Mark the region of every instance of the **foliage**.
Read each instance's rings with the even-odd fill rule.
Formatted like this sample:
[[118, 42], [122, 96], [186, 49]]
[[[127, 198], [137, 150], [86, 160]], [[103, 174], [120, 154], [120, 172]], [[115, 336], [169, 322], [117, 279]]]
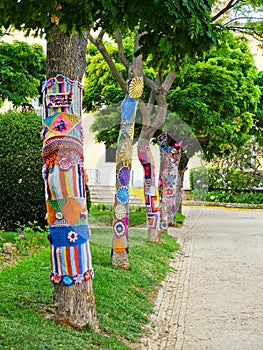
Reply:
[[[83, 107], [88, 111], [92, 111], [100, 109], [106, 105], [106, 106], [120, 102], [123, 98], [123, 94], [122, 89], [118, 86], [116, 86], [116, 81], [113, 75], [106, 62], [103, 58], [101, 54], [96, 50], [92, 44], [89, 44], [87, 50], [87, 66], [85, 78], [84, 89], [85, 92], [83, 100]], [[110, 43], [106, 43], [107, 50], [111, 56], [116, 65], [118, 69], [127, 79], [127, 75], [126, 71], [124, 67], [120, 62], [118, 55], [118, 51], [117, 46]]]
[[0, 227], [10, 230], [14, 230], [17, 226], [17, 223], [25, 224], [36, 221], [42, 228], [46, 223], [44, 218], [46, 210], [45, 208], [44, 183], [41, 173], [42, 167], [42, 159], [41, 155], [42, 141], [40, 137], [41, 125], [41, 118], [33, 113], [16, 113], [10, 111], [4, 114], [0, 114], [0, 191], [1, 195], [0, 200]]
[[39, 250], [44, 248], [48, 246], [47, 234], [47, 230], [42, 228], [38, 226], [36, 222], [32, 223], [28, 222], [27, 226], [21, 225], [17, 225], [20, 227], [14, 232], [7, 232], [0, 230], [0, 271], [2, 266], [13, 266], [16, 262], [20, 261], [21, 257], [36, 254]]
[[262, 186], [262, 173], [256, 174], [256, 175], [251, 172], [242, 172], [242, 170], [233, 166], [230, 170], [219, 168], [194, 168], [190, 170], [190, 182], [191, 190], [198, 192], [203, 189], [210, 191], [219, 190], [229, 190], [232, 192], [248, 191], [252, 191]]
[[42, 46], [37, 44], [31, 45], [24, 42], [16, 41], [12, 44], [3, 42], [0, 43], [0, 105], [7, 99], [13, 103], [16, 107], [24, 103], [28, 103], [30, 98], [39, 97], [41, 89], [40, 88], [41, 83], [44, 79], [45, 75], [45, 55]]
[[[112, 267], [108, 250], [112, 237], [111, 229], [92, 229], [91, 247], [95, 277], [93, 284], [96, 302], [96, 307], [100, 325], [100, 334], [87, 329], [81, 332], [69, 327], [61, 327], [55, 323], [53, 305], [53, 287], [48, 278], [50, 269], [49, 256], [49, 249], [42, 249], [38, 253], [25, 258], [13, 267], [5, 267], [0, 273], [0, 288], [1, 300], [0, 323], [0, 348], [24, 349], [49, 348], [55, 349], [64, 348], [71, 350], [79, 349], [124, 350], [130, 349], [129, 341], [135, 342], [143, 332], [142, 325], [148, 323], [148, 317], [152, 311], [152, 306], [149, 294], [155, 291], [169, 269], [169, 260], [178, 247], [174, 239], [166, 234], [162, 236], [162, 246], [146, 243], [145, 230], [135, 230], [131, 232], [131, 255], [130, 259], [131, 271], [126, 271]], [[119, 300], [120, 294], [124, 296], [121, 304]], [[120, 340], [124, 338], [126, 345]], [[14, 338], [14, 329], [16, 329], [16, 335]]]
[[223, 169], [223, 172], [228, 173], [232, 171], [232, 168], [239, 169], [239, 171], [243, 173], [245, 172], [249, 172], [253, 175], [255, 175], [254, 178], [258, 177], [260, 174], [260, 169], [262, 166], [263, 153], [263, 149], [257, 141], [262, 133], [263, 132], [259, 133], [252, 136], [244, 146], [240, 148], [235, 151], [230, 153], [228, 157], [224, 159], [219, 158], [215, 158], [214, 163], [213, 161], [213, 166]]
[[197, 0], [188, 1], [172, 0], [145, 0], [142, 4], [141, 0], [127, 1], [117, 1], [111, 2], [107, 0], [79, 1], [67, 0], [60, 4], [55, 0], [45, 0], [41, 1], [33, 0], [18, 1], [14, 0], [2, 0], [1, 5], [0, 20], [5, 29], [11, 25], [20, 30], [22, 25], [25, 30], [33, 29], [38, 34], [45, 34], [49, 37], [56, 24], [67, 33], [77, 32], [82, 33], [95, 25], [94, 30], [101, 28], [111, 34], [117, 29], [124, 31], [136, 28], [145, 34], [141, 38], [142, 51], [147, 57], [149, 53], [154, 54], [153, 59], [158, 65], [171, 60], [171, 56], [179, 58], [181, 54], [193, 54], [197, 47], [201, 50], [208, 46], [214, 37], [210, 20], [211, 1]]
[[207, 195], [206, 200], [210, 202], [231, 203], [249, 204], [262, 205], [263, 201], [263, 192], [261, 191], [253, 191], [243, 192], [237, 193], [230, 190], [226, 191], [222, 190], [214, 190], [216, 191], [211, 191], [207, 193]]
[[[209, 142], [201, 146], [204, 150], [206, 158], [210, 159], [216, 155], [220, 156], [225, 155], [229, 156], [230, 152], [239, 148], [248, 140], [250, 134], [259, 130], [252, 127], [253, 122], [258, 120], [263, 121], [257, 108], [260, 96], [259, 89], [255, 84], [256, 80], [256, 70], [252, 56], [248, 49], [247, 41], [242, 38], [233, 37], [231, 33], [222, 33], [218, 48], [212, 48], [194, 61], [186, 59], [182, 65], [168, 98], [169, 109], [175, 113], [168, 113], [164, 129], [176, 139], [183, 139], [187, 147], [188, 159], [200, 148], [200, 143], [196, 144], [197, 140], [206, 138]], [[120, 89], [116, 87], [106, 99], [102, 92], [106, 83], [102, 77], [109, 75], [109, 68], [103, 64], [102, 56], [94, 51], [87, 69], [90, 93], [94, 98], [93, 103], [94, 107], [105, 106], [119, 98]], [[97, 142], [103, 142], [108, 146], [116, 145], [119, 133], [120, 113], [120, 106], [115, 104], [101, 110], [95, 114], [95, 120], [91, 128], [96, 134]], [[152, 79], [157, 72], [152, 69], [150, 59], [144, 63], [144, 74]], [[135, 142], [141, 129], [140, 116], [136, 116], [137, 123], [135, 127]], [[117, 54], [114, 50], [114, 44], [107, 44], [115, 59]], [[149, 90], [143, 98], [145, 101], [149, 96]], [[109, 80], [109, 85], [114, 87], [114, 81]], [[194, 138], [198, 138], [195, 142], [188, 142]], [[132, 39], [126, 39], [126, 44]], [[96, 97], [94, 92], [98, 91]], [[257, 123], [257, 128], [261, 125]], [[257, 131], [257, 135], [262, 134]]]
[[[195, 64], [187, 64], [182, 67], [174, 83], [174, 88], [168, 97], [168, 101], [170, 110], [176, 111], [177, 115], [190, 126], [192, 131], [198, 139], [207, 137], [210, 141], [202, 146], [205, 155], [208, 160], [212, 159], [216, 155], [221, 157], [229, 155], [231, 151], [236, 149], [246, 143], [249, 137], [249, 133], [253, 124], [253, 117], [255, 114], [260, 95], [258, 87], [255, 85], [256, 71], [252, 55], [249, 51], [247, 42], [244, 38], [236, 37], [230, 33], [222, 35], [220, 45], [203, 54]], [[173, 129], [174, 125], [172, 117], [167, 119], [168, 130]]]

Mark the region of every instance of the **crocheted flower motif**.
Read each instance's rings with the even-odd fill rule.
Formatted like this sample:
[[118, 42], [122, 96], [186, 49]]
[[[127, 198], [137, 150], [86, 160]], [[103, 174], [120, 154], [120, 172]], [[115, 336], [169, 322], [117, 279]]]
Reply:
[[129, 90], [129, 96], [136, 99], [141, 97], [143, 90], [143, 78], [141, 77], [134, 77], [129, 84], [128, 92]]
[[69, 286], [74, 284], [74, 282], [73, 278], [68, 275], [64, 275], [62, 278], [62, 284], [66, 285], [64, 286]]
[[131, 138], [133, 138], [134, 134], [134, 125], [129, 129], [128, 134], [128, 136]]
[[55, 273], [56, 274], [52, 273], [50, 275], [50, 281], [53, 283], [60, 283], [61, 281], [61, 276], [59, 274]]
[[83, 274], [85, 275], [83, 275], [85, 280], [87, 281], [93, 278], [92, 275], [91, 271], [89, 270], [88, 270]]
[[121, 221], [117, 221], [114, 226], [114, 230], [115, 234], [119, 237], [123, 236], [125, 234], [125, 230], [126, 228], [123, 222]]
[[119, 202], [123, 203], [127, 203], [129, 196], [129, 192], [127, 187], [122, 187], [118, 189], [117, 194], [117, 198], [119, 201]]
[[127, 139], [132, 138], [134, 133], [134, 127], [133, 123], [132, 123], [129, 121], [125, 121], [122, 123], [121, 130], [121, 136], [122, 136]]
[[57, 211], [55, 215], [56, 219], [61, 220], [65, 217], [64, 216], [63, 212], [59, 211]]
[[131, 160], [132, 154], [132, 146], [131, 142], [126, 142], [122, 147], [120, 151], [120, 158], [121, 160], [126, 162]]
[[73, 279], [74, 279], [74, 283], [77, 284], [81, 284], [84, 279], [84, 276], [81, 274], [76, 275]]
[[119, 204], [115, 207], [115, 215], [117, 219], [123, 219], [125, 217], [126, 213], [126, 207], [124, 205], [120, 204]]
[[70, 240], [69, 241], [74, 243], [78, 238], [78, 234], [76, 232], [72, 231], [71, 230], [68, 234], [68, 237], [66, 237]]
[[126, 186], [129, 184], [130, 176], [130, 171], [128, 167], [124, 167], [119, 171], [118, 175], [118, 179], [121, 185]]
[[59, 166], [61, 170], [69, 170], [72, 165], [72, 164], [69, 158], [65, 157], [63, 157], [59, 162]]

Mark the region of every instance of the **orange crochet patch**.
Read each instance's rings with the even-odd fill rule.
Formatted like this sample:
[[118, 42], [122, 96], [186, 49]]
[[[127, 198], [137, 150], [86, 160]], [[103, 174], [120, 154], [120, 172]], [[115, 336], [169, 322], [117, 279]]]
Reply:
[[63, 206], [62, 209], [63, 214], [64, 212], [64, 217], [67, 222], [71, 225], [73, 225], [80, 219], [80, 215], [83, 210], [83, 209], [80, 204], [73, 199], [74, 198], [69, 198]]
[[113, 242], [113, 249], [116, 253], [120, 253], [125, 251], [126, 249], [124, 242], [119, 238], [115, 238]]

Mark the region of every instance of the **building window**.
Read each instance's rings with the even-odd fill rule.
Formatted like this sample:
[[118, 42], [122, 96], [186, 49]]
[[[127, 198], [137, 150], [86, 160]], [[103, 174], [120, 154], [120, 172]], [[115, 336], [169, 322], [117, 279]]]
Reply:
[[105, 151], [106, 157], [105, 155], [105, 160], [106, 164], [108, 162], [115, 162], [116, 160], [116, 147], [106, 147], [106, 153]]

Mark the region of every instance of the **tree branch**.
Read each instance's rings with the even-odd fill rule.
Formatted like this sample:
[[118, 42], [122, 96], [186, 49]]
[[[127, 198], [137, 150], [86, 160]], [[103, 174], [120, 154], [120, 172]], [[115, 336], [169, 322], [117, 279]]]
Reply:
[[103, 36], [105, 32], [101, 30], [96, 40], [88, 31], [88, 38], [99, 51], [101, 53], [109, 67], [112, 73], [116, 79], [122, 90], [125, 95], [126, 91], [126, 84], [125, 80], [117, 68], [115, 64], [102, 41]]
[[129, 66], [129, 78], [132, 78], [138, 76], [142, 76], [143, 64], [142, 58], [142, 54], [137, 55], [136, 53], [139, 51], [140, 47], [139, 41], [142, 34], [139, 34], [137, 30], [136, 37], [134, 43], [133, 64]]
[[122, 38], [121, 34], [119, 30], [115, 31], [115, 37], [117, 42], [118, 48], [118, 55], [121, 61], [125, 67], [127, 71], [129, 71], [130, 63], [126, 57], [124, 53], [123, 43], [122, 42]]
[[155, 93], [152, 89], [148, 100], [147, 107], [148, 112], [151, 114], [154, 106], [155, 98]]
[[241, 1], [243, 0], [230, 0], [228, 4], [213, 17], [212, 16], [211, 22], [213, 22], [217, 20], [219, 18], [230, 9], [234, 7], [235, 5]]
[[148, 77], [144, 75], [143, 76], [144, 84], [148, 86], [152, 91], [156, 91], [158, 89], [158, 85]]
[[228, 26], [230, 23], [237, 22], [238, 24], [238, 20], [249, 19], [250, 21], [253, 20], [262, 21], [262, 19], [260, 18], [245, 16], [240, 17], [234, 18], [225, 23], [224, 22], [224, 26]]
[[142, 114], [143, 126], [149, 127], [151, 125], [151, 121], [150, 114], [151, 114], [146, 105], [145, 102], [140, 99], [139, 104], [139, 108]]
[[175, 72], [169, 72], [165, 79], [164, 84], [163, 82], [162, 87], [165, 91], [167, 95], [174, 81], [176, 74], [175, 76]]

